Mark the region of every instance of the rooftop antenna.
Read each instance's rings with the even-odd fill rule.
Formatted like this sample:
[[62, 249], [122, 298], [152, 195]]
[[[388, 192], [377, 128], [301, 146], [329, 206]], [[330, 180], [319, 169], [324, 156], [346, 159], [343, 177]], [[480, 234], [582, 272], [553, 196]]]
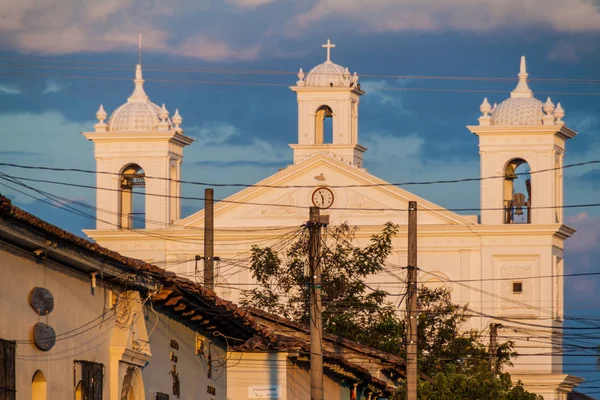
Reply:
[[141, 67], [142, 61], [142, 35], [143, 34], [139, 33], [139, 48], [138, 63]]

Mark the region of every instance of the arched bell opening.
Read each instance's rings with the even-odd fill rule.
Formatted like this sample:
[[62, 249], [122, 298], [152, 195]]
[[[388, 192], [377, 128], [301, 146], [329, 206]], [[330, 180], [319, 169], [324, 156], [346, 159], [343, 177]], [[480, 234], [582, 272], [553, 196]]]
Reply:
[[532, 192], [530, 170], [529, 164], [524, 159], [513, 159], [506, 164], [504, 171], [504, 223], [508, 224], [523, 223], [531, 223], [531, 196]]
[[34, 375], [32, 379], [32, 400], [47, 400], [47, 383], [44, 375], [42, 371], [37, 370]]
[[315, 144], [333, 143], [333, 114], [332, 110], [329, 106], [323, 105], [316, 110], [315, 117]]
[[137, 164], [128, 164], [123, 170], [120, 176], [120, 229], [145, 229], [145, 174], [143, 169]]

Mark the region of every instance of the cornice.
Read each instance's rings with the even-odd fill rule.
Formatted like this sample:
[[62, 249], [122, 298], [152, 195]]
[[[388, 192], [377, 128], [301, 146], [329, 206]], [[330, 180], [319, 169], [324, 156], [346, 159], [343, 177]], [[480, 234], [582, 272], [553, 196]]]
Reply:
[[82, 135], [91, 141], [105, 142], [129, 140], [137, 141], [158, 140], [168, 140], [185, 146], [194, 142], [193, 138], [186, 136], [175, 131], [171, 129], [171, 131], [143, 132], [82, 132]]
[[466, 127], [473, 133], [479, 136], [492, 135], [496, 135], [500, 134], [505, 135], [521, 135], [525, 134], [540, 135], [544, 135], [553, 134], [567, 140], [577, 135], [577, 133], [569, 128], [564, 124], [562, 125], [513, 125], [509, 126], [505, 125], [488, 125], [490, 126], [471, 125]]

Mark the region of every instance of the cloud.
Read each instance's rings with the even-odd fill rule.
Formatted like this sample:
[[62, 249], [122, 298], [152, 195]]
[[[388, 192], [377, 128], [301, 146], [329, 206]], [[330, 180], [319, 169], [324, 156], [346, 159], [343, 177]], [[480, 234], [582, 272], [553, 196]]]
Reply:
[[413, 115], [413, 113], [405, 107], [404, 100], [404, 93], [397, 91], [391, 91], [389, 90], [395, 87], [404, 87], [408, 83], [408, 79], [399, 79], [395, 81], [399, 84], [395, 86], [391, 86], [389, 81], [383, 80], [361, 80], [361, 85], [364, 90], [370, 94], [365, 99], [366, 102], [371, 101], [375, 101], [382, 105], [390, 107], [400, 112], [400, 114], [407, 116]]
[[190, 57], [200, 58], [209, 61], [216, 61], [226, 59], [230, 59], [251, 60], [257, 58], [260, 50], [260, 46], [254, 46], [243, 49], [237, 49], [222, 41], [207, 37], [206, 35], [200, 34], [187, 39], [178, 45], [168, 49], [168, 53]]
[[309, 10], [295, 17], [294, 21], [296, 28], [303, 30], [327, 18], [343, 18], [352, 20], [352, 26], [365, 31], [383, 32], [390, 31], [435, 31], [448, 30], [471, 31], [491, 31], [504, 26], [521, 27], [546, 27], [558, 32], [573, 32], [600, 31], [600, 11], [594, 2], [586, 0], [532, 0], [524, 2], [520, 0], [508, 0], [483, 2], [479, 0], [434, 0], [430, 1], [412, 0], [372, 0], [368, 2], [361, 0], [317, 0]]
[[11, 84], [0, 84], [0, 93], [1, 93], [9, 95], [19, 95], [23, 93], [23, 91], [15, 85]]
[[255, 8], [259, 7], [263, 5], [269, 4], [275, 1], [276, 0], [226, 0], [228, 4], [229, 4], [242, 8]]
[[588, 41], [582, 40], [567, 40], [561, 39], [552, 44], [546, 54], [547, 59], [551, 61], [555, 61], [567, 63], [578, 63], [583, 55], [594, 52], [594, 48]]
[[[34, 0], [22, 0], [0, 9], [0, 46], [24, 52], [56, 55], [80, 52], [133, 51], [137, 48], [139, 31], [143, 33], [144, 46], [156, 52], [175, 54], [212, 61], [227, 59], [251, 59], [256, 57], [259, 47], [255, 46], [241, 48], [231, 45], [223, 39], [217, 39], [204, 34], [196, 34], [173, 28], [181, 20], [198, 11], [203, 11], [209, 3], [205, 1], [176, 0], [168, 5], [158, 1], [126, 0], [108, 0], [100, 2], [83, 2], [75, 0], [59, 0], [48, 3]], [[253, 2], [246, 0], [242, 4]]]
[[567, 225], [571, 226], [577, 230], [572, 240], [566, 241], [568, 250], [579, 253], [584, 253], [589, 251], [598, 249], [598, 244], [600, 241], [600, 217], [590, 215], [586, 212], [582, 212], [566, 218]]
[[200, 146], [204, 146], [214, 144], [221, 144], [229, 142], [233, 137], [240, 136], [241, 134], [240, 130], [236, 127], [228, 122], [216, 121], [202, 123], [204, 124], [200, 126], [192, 126], [186, 128], [186, 134], [192, 137], [197, 138]]
[[65, 90], [68, 85], [60, 82], [52, 79], [47, 81], [44, 89], [41, 94], [44, 94], [57, 93], [62, 91]]

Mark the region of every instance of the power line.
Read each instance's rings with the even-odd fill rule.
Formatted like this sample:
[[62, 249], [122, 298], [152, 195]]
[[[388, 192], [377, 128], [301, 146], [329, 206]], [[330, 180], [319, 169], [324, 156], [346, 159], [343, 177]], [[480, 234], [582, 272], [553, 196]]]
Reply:
[[[31, 68], [61, 68], [84, 69], [115, 70], [131, 71], [132, 63], [101, 62], [95, 61], [63, 60], [39, 59], [23, 57], [0, 57], [1, 61], [20, 61], [38, 64], [10, 64], [0, 65], [0, 67]], [[229, 68], [203, 67], [186, 65], [154, 64], [144, 64], [144, 71], [161, 72], [174, 72], [236, 74], [279, 75], [297, 75], [298, 71], [285, 70]], [[428, 80], [471, 81], [480, 81], [503, 82], [512, 83], [518, 79], [511, 77], [454, 76], [418, 75], [384, 74], [372, 73], [361, 73], [360, 77], [396, 79]], [[538, 78], [529, 78], [528, 81], [555, 84], [600, 84], [600, 80], [596, 79], [568, 78], [552, 78], [540, 77]], [[40, 63], [61, 64], [72, 64], [70, 65], [44, 65]], [[107, 67], [94, 67], [93, 65], [113, 66], [113, 68]], [[320, 72], [312, 72], [318, 74]]]
[[[376, 187], [425, 185], [444, 184], [448, 184], [483, 181], [493, 179], [504, 179], [505, 175], [494, 175], [496, 176], [464, 178], [424, 181], [410, 181], [391, 183], [355, 184], [343, 185], [329, 185], [330, 188], [363, 188]], [[185, 184], [214, 187], [236, 187], [251, 188], [249, 187], [283, 189], [314, 188], [316, 185], [270, 185], [264, 184], [226, 183], [206, 182], [186, 180], [180, 180], [164, 177], [144, 176], [144, 179], [153, 179]], [[22, 164], [0, 162], [0, 166], [30, 170], [42, 170], [60, 172], [72, 172], [101, 175], [120, 176], [120, 173], [104, 171], [99, 171], [77, 168], [63, 168], [43, 166], [26, 165]], [[582, 162], [569, 164], [562, 166], [543, 169], [535, 171], [514, 173], [517, 176], [528, 176], [542, 173], [579, 167], [589, 165], [600, 164], [600, 160], [589, 160]]]
[[[91, 185], [86, 185], [60, 181], [41, 179], [28, 178], [3, 174], [7, 177], [19, 180], [73, 187], [116, 192], [120, 192], [120, 189], [106, 188]], [[284, 207], [302, 209], [307, 209], [311, 207], [293, 204], [282, 204], [240, 201], [224, 199], [216, 200], [215, 201], [232, 204], [251, 205], [274, 207]], [[481, 208], [473, 207], [471, 208], [423, 208], [419, 210], [422, 212], [429, 212], [433, 211], [444, 212], [488, 211], [504, 211], [504, 207]], [[379, 211], [404, 212], [408, 210], [407, 208], [377, 208], [355, 207], [331, 207], [327, 210], [358, 211]], [[582, 203], [580, 204], [571, 204], [559, 206], [544, 206], [530, 207], [530, 209], [563, 209], [600, 207], [600, 203]], [[188, 200], [204, 201], [204, 197], [186, 196], [176, 196], [153, 193], [144, 193], [145, 196], [150, 196]], [[137, 195], [141, 195], [141, 193], [133, 193]]]
[[[149, 79], [145, 78], [146, 81], [165, 83], [181, 83], [190, 84], [213, 85], [253, 86], [258, 87], [290, 87], [290, 84], [284, 83], [279, 83], [240, 81], [220, 81], [198, 80], [172, 79]], [[1, 72], [0, 75], [11, 76], [34, 77], [45, 77], [71, 79], [103, 80], [128, 81], [132, 78], [118, 77], [112, 77], [89, 75], [61, 75], [42, 73]], [[446, 93], [501, 93], [506, 94], [511, 91], [507, 90], [471, 89], [422, 88], [412, 87], [398, 87], [396, 88], [378, 88], [375, 90], [386, 91], [416, 91]], [[549, 95], [578, 96], [590, 96], [595, 97], [600, 96], [600, 92], [567, 92], [545, 91], [537, 91], [536, 94]]]

